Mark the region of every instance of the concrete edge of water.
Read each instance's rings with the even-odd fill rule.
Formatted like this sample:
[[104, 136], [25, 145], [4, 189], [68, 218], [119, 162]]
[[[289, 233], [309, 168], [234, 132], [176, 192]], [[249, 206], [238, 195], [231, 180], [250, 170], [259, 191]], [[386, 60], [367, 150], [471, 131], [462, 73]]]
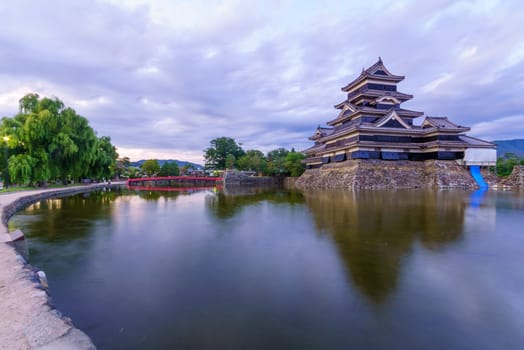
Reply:
[[16, 192], [0, 195], [0, 201], [2, 224], [0, 231], [0, 242], [7, 243], [0, 246], [0, 305], [0, 338], [2, 342], [0, 349], [96, 349], [90, 338], [82, 331], [74, 327], [71, 320], [63, 315], [52, 306], [51, 297], [48, 292], [44, 275], [35, 269], [17, 252], [13, 239], [23, 238], [21, 231], [8, 233], [8, 220], [18, 211], [40, 200], [70, 196], [82, 193], [86, 193], [106, 188], [119, 188], [126, 184], [119, 182], [110, 185], [106, 184], [98, 184], [58, 189], [50, 189], [22, 192]]

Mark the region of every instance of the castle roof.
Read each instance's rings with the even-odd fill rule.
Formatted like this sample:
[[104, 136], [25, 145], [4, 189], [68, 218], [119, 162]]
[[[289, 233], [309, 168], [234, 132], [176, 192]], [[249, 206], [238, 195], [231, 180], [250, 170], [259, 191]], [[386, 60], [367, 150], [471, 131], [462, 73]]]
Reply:
[[341, 102], [334, 106], [336, 109], [340, 109], [347, 105], [352, 104], [350, 103], [358, 98], [358, 97], [363, 96], [374, 98], [376, 100], [389, 97], [399, 100], [399, 102], [404, 102], [413, 98], [413, 95], [400, 92], [396, 91], [389, 91], [385, 92], [380, 90], [376, 90], [370, 89], [366, 87], [363, 87], [359, 89], [348, 94], [347, 99]]
[[397, 83], [403, 80], [404, 76], [393, 75], [384, 65], [380, 57], [379, 57], [378, 61], [367, 69], [363, 69], [360, 75], [356, 79], [349, 83], [344, 87], [341, 88], [342, 91], [348, 92], [354, 86], [366, 79], [374, 79], [393, 82]]
[[332, 129], [334, 128], [326, 128], [318, 126], [315, 132], [312, 136], [309, 137], [310, 140], [315, 140], [332, 134], [334, 130]]
[[431, 117], [427, 116], [423, 122], [421, 126], [424, 128], [430, 127], [434, 127], [438, 129], [447, 129], [454, 130], [469, 131], [470, 129], [471, 128], [459, 125], [458, 125], [450, 121], [449, 121], [447, 117]]
[[390, 121], [394, 121], [406, 129], [411, 129], [411, 126], [409, 125], [404, 121], [402, 119], [394, 109], [391, 109], [387, 114], [375, 121], [374, 126], [379, 127], [384, 126]]
[[390, 109], [377, 109], [372, 107], [366, 106], [353, 106], [356, 108], [353, 110], [348, 109], [341, 111], [337, 117], [331, 120], [326, 123], [328, 125], [333, 125], [341, 122], [345, 120], [350, 119], [354, 116], [360, 114], [369, 114], [373, 115], [382, 116], [388, 113], [393, 108], [399, 116], [407, 118], [416, 118], [422, 116], [423, 112], [400, 108], [392, 106]]
[[460, 135], [459, 138], [470, 146], [475, 147], [475, 146], [480, 147], [490, 147], [495, 148], [498, 146], [494, 143], [486, 141], [476, 138], [464, 135]]

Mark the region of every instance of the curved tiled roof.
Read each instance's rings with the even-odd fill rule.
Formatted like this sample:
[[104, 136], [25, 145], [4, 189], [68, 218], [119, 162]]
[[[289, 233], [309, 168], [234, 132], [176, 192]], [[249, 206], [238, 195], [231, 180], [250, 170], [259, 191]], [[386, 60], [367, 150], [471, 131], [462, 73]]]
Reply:
[[367, 78], [371, 78], [375, 79], [388, 81], [399, 82], [403, 80], [405, 76], [392, 75], [394, 74], [390, 73], [384, 65], [380, 57], [379, 57], [378, 61], [367, 69], [363, 69], [360, 75], [356, 79], [349, 83], [344, 87], [341, 88], [342, 91], [347, 91], [353, 86], [357, 84]]
[[447, 117], [431, 117], [427, 116], [422, 124], [422, 126], [428, 125], [428, 124], [436, 128], [441, 129], [443, 129], [466, 130], [464, 131], [470, 130], [470, 128], [455, 124], [453, 122], [449, 121]]
[[496, 144], [491, 142], [486, 141], [476, 138], [464, 135], [460, 135], [459, 138], [463, 141], [467, 143], [469, 145], [474, 146], [491, 147], [496, 148]]

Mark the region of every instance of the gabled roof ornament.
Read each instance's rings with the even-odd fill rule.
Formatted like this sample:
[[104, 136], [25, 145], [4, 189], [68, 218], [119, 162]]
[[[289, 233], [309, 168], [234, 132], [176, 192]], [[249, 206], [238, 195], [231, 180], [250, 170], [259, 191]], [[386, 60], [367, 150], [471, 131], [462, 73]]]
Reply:
[[378, 58], [378, 62], [381, 63], [383, 63], [380, 55]]

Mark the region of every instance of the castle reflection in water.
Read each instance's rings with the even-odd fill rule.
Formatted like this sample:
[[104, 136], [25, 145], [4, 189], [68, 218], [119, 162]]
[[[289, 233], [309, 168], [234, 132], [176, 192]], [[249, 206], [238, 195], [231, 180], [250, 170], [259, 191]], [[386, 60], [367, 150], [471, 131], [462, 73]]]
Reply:
[[[478, 225], [495, 225], [495, 212], [494, 206], [482, 206], [487, 194], [483, 192], [449, 191], [359, 191], [319, 190], [318, 191], [292, 192], [292, 203], [305, 205], [310, 212], [319, 235], [330, 237], [337, 250], [350, 282], [373, 303], [380, 303], [395, 290], [399, 277], [402, 272], [403, 260], [417, 245], [429, 250], [437, 251], [461, 240], [462, 234], [466, 228], [472, 228]], [[218, 193], [207, 198], [208, 208], [219, 217], [231, 217], [244, 206], [265, 200], [275, 201], [279, 198], [274, 192], [244, 193], [240, 192], [233, 194]]]

